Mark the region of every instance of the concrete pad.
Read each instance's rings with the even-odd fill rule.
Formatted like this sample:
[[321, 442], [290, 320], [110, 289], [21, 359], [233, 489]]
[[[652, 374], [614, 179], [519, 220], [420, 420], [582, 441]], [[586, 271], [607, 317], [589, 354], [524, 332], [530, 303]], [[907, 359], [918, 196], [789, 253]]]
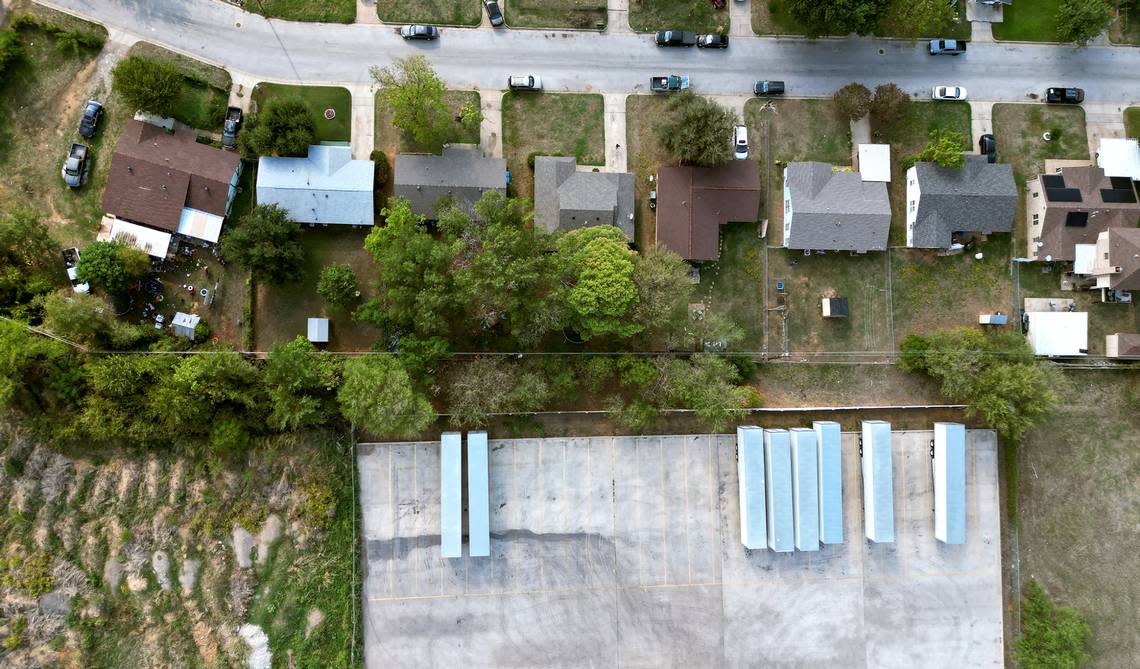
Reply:
[[473, 666], [644, 666], [1001, 667], [1003, 659], [996, 439], [992, 431], [967, 431], [967, 541], [951, 547], [934, 540], [930, 432], [894, 432], [896, 544], [864, 542], [857, 433], [842, 435], [846, 544], [821, 546], [818, 552], [749, 551], [740, 546], [734, 435], [702, 435], [498, 440], [490, 441], [491, 558], [440, 559], [438, 443], [365, 444], [359, 450], [365, 555], [364, 613], [366, 667]]
[[[971, 152], [977, 152], [977, 145], [979, 137], [984, 134], [989, 134], [993, 133], [992, 115], [993, 101], [968, 100], [971, 110], [971, 131], [972, 135], [969, 139], [971, 144]], [[1002, 138], [994, 137], [1000, 146]]]
[[479, 146], [486, 157], [503, 158], [502, 133], [502, 99], [504, 92], [500, 90], [480, 90], [480, 105], [483, 117], [480, 129], [480, 142]]
[[378, 16], [376, 4], [376, 0], [356, 0], [356, 12], [355, 23], [377, 25], [382, 24]]
[[725, 0], [729, 6], [730, 27], [729, 36], [733, 36], [750, 37], [754, 35], [752, 27], [750, 3], [754, 1], [762, 2], [766, 0]]
[[1003, 22], [1003, 5], [999, 4], [991, 5], [980, 3], [976, 0], [968, 0], [967, 7], [966, 18], [975, 25], [978, 23], [999, 23]]
[[[606, 164], [603, 169], [607, 172], [628, 172], [628, 156], [626, 124], [626, 93], [607, 93], [603, 95], [604, 105], [604, 139], [606, 151]], [[592, 170], [593, 166], [584, 166]]]
[[628, 21], [628, 8], [629, 0], [608, 0], [607, 5], [607, 22], [606, 33], [628, 34], [633, 32]]
[[1094, 163], [1101, 138], [1122, 138], [1126, 136], [1123, 120], [1123, 113], [1127, 105], [1098, 103], [1082, 104], [1085, 115], [1086, 130], [1090, 156]]
[[978, 21], [971, 22], [971, 41], [977, 43], [994, 42], [992, 27], [992, 22]]
[[352, 112], [351, 137], [352, 155], [354, 159], [367, 160], [375, 147], [375, 93], [370, 85], [354, 85], [347, 87], [351, 95]]

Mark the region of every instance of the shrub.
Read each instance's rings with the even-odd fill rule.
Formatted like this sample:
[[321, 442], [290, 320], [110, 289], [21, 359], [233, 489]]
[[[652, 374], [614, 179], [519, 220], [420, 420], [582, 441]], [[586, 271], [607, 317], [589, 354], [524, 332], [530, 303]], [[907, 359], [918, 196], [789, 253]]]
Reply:
[[348, 307], [356, 300], [358, 292], [356, 276], [350, 264], [341, 263], [327, 266], [321, 272], [316, 288], [319, 295], [331, 306], [338, 309]]
[[5, 73], [13, 64], [24, 57], [24, 50], [17, 33], [12, 30], [0, 31], [0, 80], [2, 80]]
[[533, 171], [535, 168], [535, 161], [536, 157], [543, 156], [549, 156], [553, 154], [546, 152], [536, 151], [528, 154], [527, 159], [527, 164], [529, 168]]
[[390, 178], [391, 174], [391, 167], [387, 156], [383, 151], [375, 150], [370, 155], [370, 159], [374, 162], [375, 166], [374, 179], [374, 186], [377, 191], [382, 190]]
[[182, 89], [183, 79], [181, 72], [173, 65], [164, 61], [133, 55], [119, 62], [113, 70], [113, 87], [131, 107], [166, 117], [173, 115], [175, 103]]
[[837, 114], [841, 119], [849, 121], [859, 120], [868, 114], [871, 109], [871, 91], [862, 84], [853, 82], [837, 90], [833, 95], [832, 100], [835, 105]]
[[1022, 669], [1077, 668], [1090, 660], [1086, 648], [1090, 633], [1089, 626], [1079, 611], [1071, 607], [1057, 607], [1036, 581], [1029, 581], [1026, 585], [1021, 619], [1022, 637], [1015, 642], [1014, 655]]

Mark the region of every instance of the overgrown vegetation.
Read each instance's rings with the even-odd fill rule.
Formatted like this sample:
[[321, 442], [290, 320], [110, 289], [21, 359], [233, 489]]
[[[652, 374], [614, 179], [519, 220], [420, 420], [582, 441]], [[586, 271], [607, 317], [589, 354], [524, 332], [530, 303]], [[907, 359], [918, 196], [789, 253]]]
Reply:
[[689, 91], [683, 91], [669, 100], [665, 116], [660, 120], [656, 128], [658, 139], [670, 155], [677, 161], [702, 166], [716, 166], [732, 159], [732, 133], [737, 120], [736, 113], [705, 97], [696, 95]]
[[1030, 580], [1025, 584], [1021, 614], [1021, 637], [1016, 640], [1014, 654], [1020, 667], [1027, 669], [1048, 669], [1077, 668], [1087, 663], [1090, 658], [1086, 648], [1090, 634], [1090, 627], [1078, 610], [1071, 607], [1057, 606], [1036, 581]]

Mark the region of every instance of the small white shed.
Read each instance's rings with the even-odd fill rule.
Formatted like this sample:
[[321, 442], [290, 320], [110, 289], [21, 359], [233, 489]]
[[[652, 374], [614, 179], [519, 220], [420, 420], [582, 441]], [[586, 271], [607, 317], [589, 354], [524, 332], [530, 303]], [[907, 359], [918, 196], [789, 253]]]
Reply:
[[195, 335], [195, 330], [201, 319], [199, 315], [190, 314], [182, 312], [176, 312], [172, 321], [171, 326], [175, 336], [193, 340]]
[[863, 181], [890, 183], [891, 177], [890, 144], [858, 144], [859, 172]]
[[1086, 356], [1088, 352], [1088, 312], [1053, 311], [1027, 312], [1028, 325], [1027, 336], [1030, 346], [1036, 355], [1050, 357], [1067, 357]]
[[307, 319], [307, 337], [310, 342], [315, 343], [328, 343], [329, 339], [329, 318], [312, 317]]

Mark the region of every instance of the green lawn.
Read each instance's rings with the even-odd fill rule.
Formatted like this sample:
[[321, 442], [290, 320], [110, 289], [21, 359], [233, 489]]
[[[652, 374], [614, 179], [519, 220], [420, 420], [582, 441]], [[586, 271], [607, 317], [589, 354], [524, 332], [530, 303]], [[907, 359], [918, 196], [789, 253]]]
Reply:
[[568, 94], [517, 92], [507, 92], [502, 99], [504, 157], [512, 174], [511, 187], [515, 196], [533, 198], [533, 173], [528, 164], [528, 156], [532, 153], [576, 157], [579, 165], [605, 165], [604, 107], [603, 96], [596, 94]]
[[626, 145], [629, 149], [627, 169], [635, 174], [635, 208], [636, 238], [638, 248], [647, 249], [653, 245], [655, 237], [655, 211], [649, 208], [648, 195], [655, 185], [648, 180], [657, 173], [658, 166], [673, 163], [656, 137], [655, 125], [664, 112], [667, 104], [667, 96], [629, 95], [626, 102]]
[[354, 0], [257, 0], [252, 2], [245, 2], [242, 8], [268, 17], [296, 21], [351, 23], [355, 20], [356, 6]]
[[1125, 134], [1129, 137], [1136, 138], [1140, 137], [1140, 107], [1127, 107], [1124, 112]]
[[791, 16], [784, 0], [753, 0], [751, 4], [751, 21], [753, 32], [760, 35], [802, 35], [806, 32]]
[[[346, 142], [350, 141], [352, 123], [351, 118], [352, 111], [351, 96], [347, 89], [339, 87], [315, 86], [301, 86], [266, 83], [256, 84], [252, 92], [252, 102], [256, 111], [271, 98], [299, 98], [306, 103], [312, 113], [316, 127], [316, 141], [335, 141]], [[335, 117], [331, 120], [325, 118], [324, 111], [331, 108], [335, 111]]]
[[1062, 0], [1032, 0], [1028, 2], [1016, 2], [1003, 8], [1003, 22], [991, 24], [994, 38], [1000, 40], [1034, 41], [1039, 42], [1059, 42], [1056, 26], [1056, 16]]
[[730, 27], [729, 12], [727, 7], [723, 10], [717, 12], [709, 0], [629, 0], [628, 20], [631, 28], [638, 32], [654, 32], [660, 30], [683, 30], [701, 33], [719, 32], [728, 34]]
[[380, 20], [389, 23], [431, 23], [441, 25], [476, 25], [480, 23], [483, 10], [481, 3], [474, 0], [377, 0], [377, 10]]
[[[1045, 159], [1089, 159], [1084, 112], [1079, 106], [1016, 104], [998, 104], [993, 107], [993, 124], [997, 147], [998, 160], [1012, 164], [1016, 174], [1023, 179], [1029, 179], [1043, 172]], [[1047, 142], [1042, 138], [1045, 131], [1052, 131], [1055, 139]], [[1055, 138], [1059, 129], [1060, 139]]]
[[516, 27], [595, 29], [600, 26], [604, 28], [607, 22], [607, 3], [603, 0], [507, 0], [501, 5], [507, 25]]
[[721, 230], [722, 252], [719, 261], [704, 264], [701, 269], [701, 282], [696, 293], [709, 311], [719, 313], [729, 318], [744, 330], [745, 337], [735, 348], [748, 351], [760, 351], [763, 344], [763, 320], [764, 314], [763, 291], [763, 240], [759, 238], [757, 224], [735, 223], [723, 226]]
[[377, 150], [384, 151], [390, 158], [400, 152], [429, 153], [439, 153], [444, 144], [453, 143], [478, 144], [480, 140], [479, 128], [471, 129], [465, 128], [456, 121], [460, 110], [466, 103], [471, 102], [478, 106], [480, 102], [479, 92], [469, 91], [445, 91], [445, 100], [452, 122], [448, 132], [438, 143], [418, 143], [409, 134], [394, 126], [391, 121], [392, 117], [391, 110], [384, 101], [380, 93], [376, 93], [376, 104], [374, 146]]

